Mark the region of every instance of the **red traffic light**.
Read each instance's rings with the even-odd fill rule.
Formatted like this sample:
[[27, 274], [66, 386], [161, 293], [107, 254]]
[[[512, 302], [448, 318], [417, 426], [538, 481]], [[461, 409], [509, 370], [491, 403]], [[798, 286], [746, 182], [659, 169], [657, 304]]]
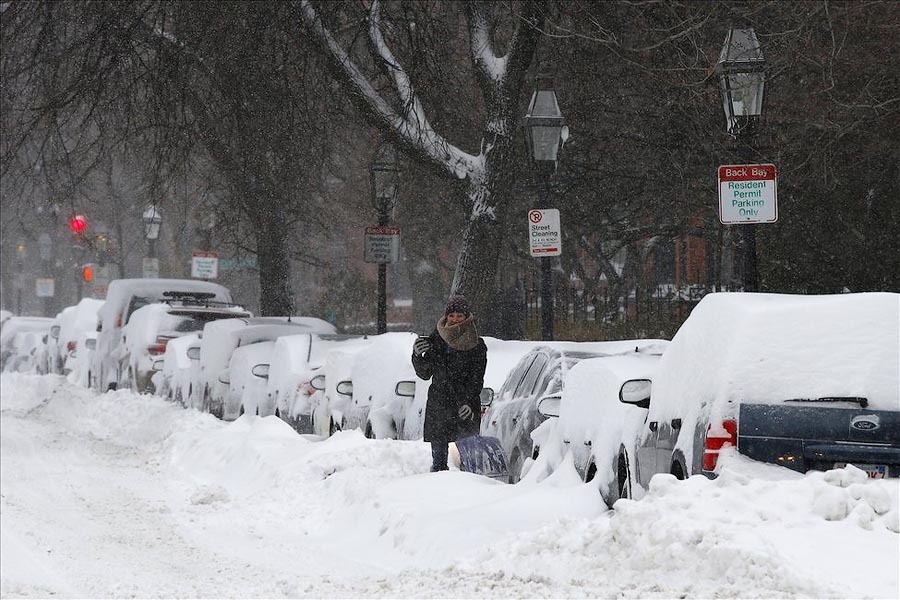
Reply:
[[85, 217], [82, 215], [74, 215], [69, 221], [69, 226], [72, 232], [76, 234], [80, 234], [84, 232], [86, 228], [87, 224]]
[[93, 265], [84, 265], [82, 269], [82, 276], [84, 282], [93, 282]]

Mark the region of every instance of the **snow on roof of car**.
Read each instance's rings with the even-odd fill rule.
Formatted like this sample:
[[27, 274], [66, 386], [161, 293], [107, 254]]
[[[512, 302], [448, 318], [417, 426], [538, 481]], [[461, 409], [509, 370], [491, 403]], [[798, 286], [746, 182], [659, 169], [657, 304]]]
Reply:
[[7, 320], [0, 336], [0, 347], [4, 346], [15, 337], [16, 334], [22, 332], [35, 332], [48, 331], [55, 320], [51, 318], [37, 317], [22, 317], [14, 316]]
[[703, 403], [719, 406], [726, 402], [779, 403], [789, 399], [846, 396], [866, 397], [873, 409], [900, 410], [900, 294], [869, 293], [815, 296], [733, 293], [714, 293], [704, 297], [681, 327], [663, 356], [652, 389], [651, 414], [661, 418]]
[[215, 294], [212, 300], [226, 302], [232, 302], [232, 297], [230, 291], [222, 285], [206, 281], [181, 279], [117, 279], [110, 282], [107, 290], [106, 301], [100, 312], [104, 330], [112, 327], [115, 321], [127, 307], [130, 300], [133, 296], [146, 297], [153, 301], [158, 301], [164, 299], [163, 292], [170, 291], [195, 292], [206, 292]]
[[[567, 432], [581, 432], [576, 436], [580, 439], [604, 429], [610, 432], [617, 432], [621, 429], [623, 414], [632, 407], [619, 402], [619, 393], [622, 383], [630, 379], [647, 379], [652, 377], [660, 361], [660, 355], [632, 353], [627, 355], [592, 358], [580, 361], [568, 372], [563, 391], [559, 417], [561, 427]], [[615, 439], [616, 445], [621, 440]]]
[[201, 368], [207, 373], [206, 378], [215, 377], [218, 371], [227, 367], [232, 351], [240, 344], [267, 339], [304, 333], [333, 334], [336, 330], [334, 326], [324, 320], [313, 317], [292, 316], [290, 317], [260, 317], [225, 319], [208, 323], [204, 328], [201, 345]]
[[73, 309], [69, 312], [63, 311], [57, 318], [60, 325], [59, 344], [64, 347], [68, 341], [76, 341], [82, 331], [89, 330], [95, 331], [98, 319], [98, 313], [104, 303], [103, 299], [83, 298], [77, 305], [68, 308]]

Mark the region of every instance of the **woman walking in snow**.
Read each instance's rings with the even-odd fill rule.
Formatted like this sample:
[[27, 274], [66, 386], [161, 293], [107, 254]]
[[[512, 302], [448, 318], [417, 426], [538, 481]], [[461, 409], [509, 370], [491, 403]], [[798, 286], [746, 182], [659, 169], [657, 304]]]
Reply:
[[465, 297], [455, 296], [450, 298], [443, 317], [438, 321], [436, 329], [429, 336], [421, 336], [414, 342], [412, 363], [418, 377], [424, 380], [432, 379], [427, 398], [424, 425], [424, 440], [432, 444], [432, 472], [448, 470], [448, 446], [451, 441], [479, 434], [481, 421], [480, 398], [487, 361], [487, 349], [483, 340], [478, 336], [474, 318]]

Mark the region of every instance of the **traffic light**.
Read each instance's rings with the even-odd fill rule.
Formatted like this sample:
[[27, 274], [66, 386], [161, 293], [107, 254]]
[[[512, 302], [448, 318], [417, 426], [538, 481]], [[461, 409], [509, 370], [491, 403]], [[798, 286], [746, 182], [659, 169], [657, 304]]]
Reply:
[[89, 283], [93, 281], [94, 276], [93, 269], [93, 265], [87, 264], [82, 267], [82, 275], [83, 281]]
[[77, 214], [70, 218], [69, 223], [70, 230], [77, 235], [83, 234], [85, 230], [87, 225], [86, 219], [83, 215]]

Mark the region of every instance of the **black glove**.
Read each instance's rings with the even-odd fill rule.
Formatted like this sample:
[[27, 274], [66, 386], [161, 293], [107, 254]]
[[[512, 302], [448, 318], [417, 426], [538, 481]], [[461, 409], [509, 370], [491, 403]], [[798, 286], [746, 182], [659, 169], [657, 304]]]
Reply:
[[422, 356], [427, 352], [433, 348], [428, 338], [424, 337], [419, 337], [414, 343], [413, 349], [415, 354]]
[[469, 405], [464, 405], [459, 408], [458, 414], [460, 419], [464, 420], [468, 420], [472, 419], [474, 415], [473, 411]]

